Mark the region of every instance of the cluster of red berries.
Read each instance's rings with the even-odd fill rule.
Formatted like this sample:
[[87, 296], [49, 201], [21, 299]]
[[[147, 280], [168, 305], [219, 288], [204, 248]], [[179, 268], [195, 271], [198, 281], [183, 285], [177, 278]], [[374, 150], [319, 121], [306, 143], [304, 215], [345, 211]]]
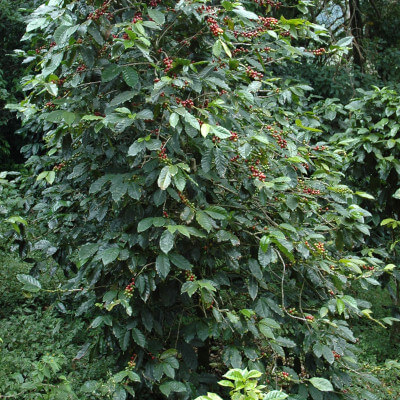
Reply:
[[182, 100], [177, 97], [176, 99], [176, 103], [182, 105], [182, 106], [187, 108], [190, 109], [194, 106], [194, 103], [192, 99]]
[[45, 103], [45, 107], [49, 109], [53, 109], [57, 106], [52, 102], [50, 101]]
[[371, 271], [375, 269], [373, 266], [370, 266], [364, 265], [361, 267], [365, 270], [367, 270]]
[[124, 291], [125, 296], [129, 298], [133, 296], [133, 293], [135, 285], [135, 280], [136, 279], [132, 278], [131, 282], [127, 285]]
[[104, 118], [105, 116], [106, 115], [98, 111], [95, 111], [94, 114], [96, 116], [100, 116]]
[[265, 28], [263, 27], [259, 27], [258, 29], [250, 31], [233, 31], [233, 33], [236, 39], [240, 36], [251, 39], [258, 36], [265, 31]]
[[314, 316], [310, 315], [306, 315], [305, 318], [307, 320], [311, 322], [314, 321], [315, 317], [314, 319]]
[[192, 282], [196, 280], [196, 276], [190, 271], [186, 271], [185, 273], [186, 279], [187, 281], [191, 281]]
[[261, 6], [269, 6], [273, 7], [277, 9], [282, 5], [282, 2], [276, 2], [272, 0], [253, 0], [255, 3], [260, 5]]
[[87, 67], [85, 64], [81, 64], [81, 65], [77, 67], [76, 72], [80, 73], [84, 73], [82, 72], [86, 71]]
[[101, 49], [99, 51], [99, 55], [102, 56], [106, 55], [107, 52], [110, 46], [108, 43], [105, 43]]
[[249, 49], [243, 47], [240, 47], [236, 48], [236, 49], [232, 51], [232, 55], [233, 57], [240, 53], [248, 53], [249, 51]]
[[64, 78], [63, 78], [56, 80], [52, 80], [52, 83], [56, 84], [61, 87], [65, 82], [66, 79]]
[[128, 34], [127, 33], [123, 33], [122, 35], [122, 39], [127, 40], [131, 39], [130, 38]]
[[281, 374], [284, 379], [289, 379], [289, 373], [287, 372], [282, 372]]
[[291, 308], [286, 311], [290, 314], [294, 314], [296, 311], [296, 309], [295, 308]]
[[167, 148], [163, 145], [159, 152], [158, 151], [158, 156], [159, 158], [164, 160], [167, 159], [166, 149]]
[[241, 156], [237, 155], [233, 157], [229, 160], [232, 162], [236, 162], [239, 158]]
[[214, 18], [210, 17], [208, 17], [206, 21], [213, 35], [217, 37], [218, 36], [222, 35], [224, 31], [223, 30], [218, 24], [218, 23]]
[[313, 149], [313, 150], [318, 151], [323, 151], [327, 149], [327, 147], [325, 146], [315, 146]]
[[211, 6], [207, 6], [203, 5], [200, 7], [196, 9], [197, 13], [202, 14], [204, 13], [215, 14], [216, 10]]
[[247, 67], [246, 70], [246, 75], [250, 77], [251, 79], [256, 80], [261, 80], [263, 78], [263, 74], [258, 72], [254, 70], [249, 67]]
[[99, 18], [107, 13], [107, 9], [109, 8], [110, 4], [108, 1], [105, 1], [100, 8], [96, 9], [94, 13], [90, 13], [87, 18], [87, 20], [93, 20], [95, 21], [99, 19]]
[[303, 193], [313, 195], [318, 195], [320, 194], [320, 190], [316, 189], [308, 188], [304, 188], [303, 191]]
[[229, 139], [231, 141], [236, 142], [238, 140], [238, 136], [237, 132], [231, 131], [230, 130], [231, 135]]
[[326, 253], [325, 246], [324, 248], [324, 243], [320, 242], [316, 243], [315, 242], [314, 246], [317, 251], [322, 254]]
[[335, 359], [335, 360], [339, 360], [341, 357], [342, 356], [335, 351], [332, 351], [333, 355]]
[[163, 60], [163, 62], [165, 66], [164, 71], [165, 73], [169, 72], [172, 68], [173, 62], [172, 58], [166, 57]]
[[141, 12], [139, 11], [140, 12], [136, 12], [132, 21], [133, 24], [134, 22], [134, 24], [140, 21], [143, 21], [143, 17]]
[[256, 166], [251, 165], [249, 168], [251, 172], [251, 176], [249, 176], [253, 178], [257, 178], [261, 181], [264, 182], [266, 178], [266, 175], [255, 167]]
[[276, 18], [270, 17], [265, 17], [259, 16], [259, 21], [257, 21], [263, 25], [263, 26], [269, 30], [270, 29], [274, 27], [278, 24], [278, 20]]
[[279, 131], [274, 131], [274, 133], [272, 135], [276, 140], [281, 149], [283, 149], [287, 148], [287, 141], [284, 139], [282, 137], [278, 132]]
[[321, 213], [327, 211], [329, 211], [329, 207], [325, 207], [327, 208], [320, 208], [317, 210]]
[[41, 51], [45, 49], [46, 49], [46, 45], [45, 47], [44, 45], [40, 47], [35, 49], [36, 54], [40, 54]]
[[50, 43], [49, 46], [51, 48], [56, 46], [56, 42], [54, 41]]
[[178, 193], [179, 197], [183, 204], [184, 204], [190, 207], [191, 208], [195, 207], [193, 206], [195, 205], [188, 200], [188, 199], [182, 192], [178, 191]]
[[320, 48], [318, 49], [310, 51], [316, 56], [320, 56], [326, 53], [326, 49], [324, 48]]
[[220, 143], [221, 141], [221, 139], [219, 137], [215, 136], [212, 137], [212, 142], [215, 143]]
[[285, 31], [283, 32], [282, 32], [279, 34], [283, 37], [287, 37], [291, 36], [291, 35], [290, 31]]
[[135, 368], [136, 365], [135, 360], [137, 356], [136, 354], [133, 354], [126, 368], [127, 370], [131, 370]]
[[207, 309], [213, 309], [214, 304], [214, 300], [212, 300], [212, 302], [208, 305]]
[[153, 8], [158, 6], [158, 4], [160, 4], [162, 0], [150, 0], [149, 4], [151, 8], [152, 6]]
[[65, 162], [62, 162], [62, 163], [55, 165], [53, 168], [54, 171], [58, 171], [62, 170], [65, 166], [66, 165]]
[[168, 213], [164, 210], [163, 212], [163, 216], [164, 218], [168, 218], [169, 217]]

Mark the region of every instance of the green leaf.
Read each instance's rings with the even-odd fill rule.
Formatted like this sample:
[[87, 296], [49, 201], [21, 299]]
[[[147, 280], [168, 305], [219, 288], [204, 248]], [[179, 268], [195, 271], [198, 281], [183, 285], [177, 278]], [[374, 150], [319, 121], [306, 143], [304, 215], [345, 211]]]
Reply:
[[127, 91], [119, 94], [115, 97], [113, 99], [108, 106], [113, 107], [126, 102], [126, 101], [130, 100], [135, 96], [136, 92], [131, 91]]
[[355, 194], [363, 198], [374, 200], [375, 198], [371, 195], [365, 192], [357, 191], [356, 190]]
[[210, 132], [211, 126], [209, 124], [205, 123], [204, 122], [201, 126], [201, 134], [203, 137], [207, 137], [208, 133]]
[[85, 261], [94, 255], [97, 251], [99, 247], [100, 246], [96, 243], [90, 243], [83, 245], [80, 249], [78, 253], [78, 257], [81, 262]]
[[157, 183], [161, 190], [166, 190], [170, 184], [171, 182], [171, 175], [169, 166], [164, 166], [159, 175]]
[[222, 45], [220, 40], [216, 40], [212, 48], [212, 52], [215, 57], [219, 57], [222, 51]]
[[111, 247], [99, 252], [99, 256], [101, 257], [102, 261], [105, 266], [111, 263], [117, 259], [119, 255], [120, 251], [121, 250], [117, 247]]
[[121, 70], [121, 69], [119, 65], [113, 65], [106, 66], [102, 72], [102, 74], [101, 78], [104, 83], [105, 81], [105, 83], [110, 81], [117, 77], [120, 74]]
[[136, 344], [143, 348], [146, 346], [146, 339], [144, 334], [137, 328], [133, 328], [132, 331], [132, 337]]
[[228, 56], [230, 58], [232, 58], [232, 54], [229, 48], [225, 42], [221, 40], [221, 43], [223, 48], [225, 52]]
[[140, 232], [138, 233], [145, 231], [151, 227], [153, 223], [154, 218], [150, 217], [148, 218], [146, 218], [140, 221], [138, 225], [137, 232]]
[[127, 371], [125, 370], [119, 372], [113, 376], [113, 380], [117, 383], [120, 383], [126, 376], [127, 378]]
[[45, 87], [49, 94], [55, 97], [58, 95], [58, 86], [54, 83], [47, 83], [46, 82]]
[[146, 119], [150, 120], [154, 118], [153, 112], [149, 109], [145, 109], [136, 114], [136, 119]]
[[263, 400], [285, 400], [289, 396], [281, 391], [270, 391], [272, 392], [268, 392], [263, 398]]
[[41, 285], [39, 281], [31, 276], [30, 275], [22, 274], [18, 274], [17, 276], [17, 280], [22, 283], [24, 284], [23, 289], [24, 290], [31, 292], [37, 292], [41, 289]]
[[114, 392], [112, 398], [112, 400], [126, 400], [127, 396], [127, 394], [125, 390], [122, 386], [118, 386]]
[[29, 32], [37, 29], [45, 25], [47, 21], [47, 18], [36, 18], [29, 22], [26, 28], [26, 31]]
[[394, 193], [392, 197], [396, 199], [400, 199], [400, 188], [398, 189], [397, 189], [395, 193]]
[[261, 249], [264, 253], [267, 252], [269, 245], [271, 241], [269, 237], [267, 236], [263, 236], [260, 241], [260, 247]]
[[188, 112], [187, 111], [184, 115], [184, 120], [191, 126], [197, 130], [200, 130], [200, 125], [197, 119], [193, 115]]
[[321, 350], [322, 352], [322, 354], [325, 359], [329, 364], [333, 364], [335, 360], [334, 356], [332, 351], [328, 346], [324, 345]]
[[230, 131], [227, 129], [221, 126], [211, 126], [211, 133], [218, 137], [222, 139], [226, 139], [230, 137], [231, 135]]
[[122, 75], [127, 85], [133, 88], [137, 85], [139, 81], [139, 77], [137, 71], [132, 67], [124, 67], [122, 70]]
[[165, 22], [165, 17], [164, 13], [160, 11], [155, 9], [149, 8], [148, 10], [148, 14], [151, 19], [154, 20], [155, 23], [159, 25], [163, 25]]
[[165, 230], [161, 236], [160, 241], [160, 249], [166, 254], [172, 249], [174, 242], [174, 237], [173, 235], [169, 230]]
[[265, 338], [270, 339], [275, 339], [275, 336], [271, 328], [264, 324], [263, 324], [260, 322], [258, 327], [260, 331], [264, 336]]
[[81, 120], [86, 121], [84, 120], [91, 121], [102, 120], [105, 118], [101, 116], [91, 115], [86, 115], [82, 117]]
[[167, 397], [173, 392], [177, 392], [179, 393], [186, 392], [186, 387], [182, 382], [174, 381], [170, 381], [163, 384], [159, 387], [160, 391]]
[[196, 220], [202, 228], [206, 230], [208, 232], [210, 232], [213, 226], [213, 220], [203, 211], [200, 210], [196, 212]]
[[175, 253], [171, 253], [170, 255], [169, 253], [169, 258], [172, 263], [179, 268], [183, 270], [190, 270], [191, 268], [191, 264], [186, 258], [179, 254]]
[[212, 218], [220, 220], [225, 220], [227, 217], [227, 212], [224, 208], [217, 206], [211, 206], [204, 210], [207, 214], [211, 216]]
[[170, 115], [169, 122], [170, 126], [174, 128], [175, 128], [179, 121], [179, 115], [177, 113], [173, 113]]
[[189, 297], [190, 297], [196, 292], [199, 287], [199, 285], [197, 281], [188, 281], [183, 284], [181, 289], [181, 293], [188, 293]]
[[253, 20], [258, 20], [258, 18], [257, 14], [247, 10], [240, 6], [241, 7], [235, 7], [237, 8], [233, 9], [233, 12], [242, 17], [246, 19]]
[[339, 316], [340, 315], [344, 312], [345, 308], [345, 304], [342, 299], [337, 298], [336, 301], [336, 305]]
[[170, 261], [168, 257], [164, 254], [161, 254], [157, 257], [156, 262], [156, 269], [158, 274], [162, 279], [166, 278], [170, 270]]
[[301, 121], [300, 119], [296, 119], [295, 122], [296, 125], [303, 129], [314, 132], [322, 132], [322, 130], [316, 128], [308, 127], [304, 126]]
[[227, 169], [228, 164], [228, 160], [225, 155], [224, 151], [218, 147], [214, 150], [215, 160], [215, 164], [218, 174], [220, 177], [224, 177]]
[[310, 379], [309, 378], [309, 382], [316, 388], [321, 391], [325, 392], [332, 391], [334, 390], [332, 385], [331, 382], [326, 379], [322, 378], [314, 377]]

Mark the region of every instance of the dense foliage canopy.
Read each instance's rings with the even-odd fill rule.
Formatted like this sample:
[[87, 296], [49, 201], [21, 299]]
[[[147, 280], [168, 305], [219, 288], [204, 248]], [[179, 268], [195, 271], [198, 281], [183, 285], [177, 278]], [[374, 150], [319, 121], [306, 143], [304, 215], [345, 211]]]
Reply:
[[[398, 161], [384, 149], [397, 148], [398, 113], [396, 92], [385, 89], [362, 93], [345, 107], [339, 102], [345, 98], [315, 99], [322, 94], [309, 85], [317, 82], [322, 62], [328, 71], [342, 62], [353, 39], [343, 32], [332, 41], [330, 30], [320, 25], [316, 14], [308, 17], [307, 1], [282, 3], [273, 1], [223, 2], [154, 0], [141, 3], [127, 0], [89, 1], [48, 0], [33, 12], [23, 39], [36, 47], [24, 54], [31, 68], [24, 77], [25, 100], [9, 107], [18, 110], [26, 129], [42, 130], [43, 150], [36, 142], [24, 149], [30, 157], [26, 164], [35, 174], [26, 183], [25, 201], [17, 201], [35, 218], [35, 235], [26, 234], [23, 217], [9, 216], [20, 253], [29, 262], [38, 249], [58, 263], [67, 281], [57, 289], [59, 311], [70, 309], [88, 321], [92, 336], [75, 358], [113, 354], [119, 360], [111, 391], [114, 399], [125, 399], [128, 394], [141, 398], [193, 398], [215, 388], [219, 377], [230, 368], [259, 370], [268, 389], [284, 388], [290, 399], [373, 399], [374, 376], [358, 372], [356, 339], [349, 324], [350, 318], [371, 317], [370, 303], [354, 296], [354, 287], [369, 288], [394, 270], [385, 266], [382, 247], [367, 241], [372, 221], [379, 226], [381, 211], [395, 220]], [[30, 275], [19, 275], [26, 291], [40, 291], [42, 283]], [[364, 162], [381, 176], [366, 176]], [[35, 274], [49, 263], [39, 263], [31, 270]], [[102, 392], [101, 384], [91, 380], [93, 389]], [[393, 319], [387, 317], [380, 323], [391, 324]], [[390, 192], [381, 182], [390, 181]]]

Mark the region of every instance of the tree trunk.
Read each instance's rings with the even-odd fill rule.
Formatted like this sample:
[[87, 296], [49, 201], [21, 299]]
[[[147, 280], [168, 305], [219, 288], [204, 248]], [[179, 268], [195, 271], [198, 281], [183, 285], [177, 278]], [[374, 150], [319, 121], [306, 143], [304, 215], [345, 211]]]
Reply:
[[363, 34], [362, 19], [360, 5], [360, 0], [349, 0], [350, 19], [350, 23], [351, 33], [354, 39], [353, 42], [353, 55], [354, 63], [362, 69], [363, 68], [364, 58], [362, 49], [361, 45]]

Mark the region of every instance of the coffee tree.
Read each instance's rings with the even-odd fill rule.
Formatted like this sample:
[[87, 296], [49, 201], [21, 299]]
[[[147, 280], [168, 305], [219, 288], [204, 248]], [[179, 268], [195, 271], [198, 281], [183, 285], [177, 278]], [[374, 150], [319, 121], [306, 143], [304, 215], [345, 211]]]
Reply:
[[[40, 196], [33, 208], [37, 225], [47, 237], [32, 245], [57, 261], [69, 279], [58, 307], [76, 307], [76, 314], [87, 316], [94, 339], [83, 348], [77, 358], [115, 353], [120, 354], [120, 372], [115, 375], [114, 399], [124, 399], [128, 393], [143, 398], [192, 398], [217, 388], [217, 379], [231, 367], [261, 370], [268, 391], [281, 387], [295, 399], [334, 399], [367, 396], [362, 374], [357, 372], [355, 339], [346, 320], [369, 314], [368, 304], [347, 294], [354, 281], [367, 283], [379, 267], [377, 259], [356, 257], [369, 230], [363, 219], [370, 214], [356, 204], [359, 195], [340, 183], [341, 156], [322, 141], [312, 141], [317, 132], [306, 99], [311, 87], [284, 79], [274, 72], [288, 61], [312, 60], [330, 50], [323, 48], [324, 28], [300, 19], [284, 19], [284, 5], [275, 1], [236, 2], [111, 0], [107, 2], [48, 0], [33, 13], [24, 38], [36, 47], [26, 54], [36, 73], [25, 78], [26, 99], [17, 107], [25, 123], [41, 123], [47, 153], [28, 159], [37, 180], [34, 189]], [[25, 277], [28, 287], [39, 289], [38, 282]]]

